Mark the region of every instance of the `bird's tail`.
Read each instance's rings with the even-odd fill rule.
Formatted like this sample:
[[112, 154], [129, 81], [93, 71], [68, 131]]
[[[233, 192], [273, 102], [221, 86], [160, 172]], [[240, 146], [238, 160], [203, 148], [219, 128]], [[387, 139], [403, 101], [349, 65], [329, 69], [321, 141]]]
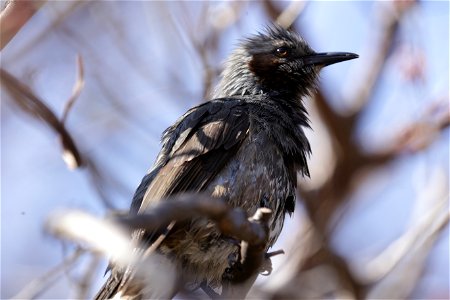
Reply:
[[139, 300], [143, 299], [143, 292], [144, 286], [143, 282], [135, 278], [133, 281], [131, 280], [133, 273], [128, 271], [119, 270], [112, 268], [110, 276], [94, 297], [94, 300], [117, 299], [135, 300]]
[[108, 279], [100, 289], [93, 299], [97, 300], [101, 300], [117, 298], [116, 297], [119, 292], [119, 288], [121, 284], [123, 275], [115, 274], [112, 272]]

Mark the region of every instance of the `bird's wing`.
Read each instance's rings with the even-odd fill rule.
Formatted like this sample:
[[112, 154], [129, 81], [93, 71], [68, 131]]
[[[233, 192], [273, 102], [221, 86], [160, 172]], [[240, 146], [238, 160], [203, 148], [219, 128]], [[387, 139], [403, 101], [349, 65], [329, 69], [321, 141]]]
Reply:
[[229, 160], [236, 152], [247, 135], [250, 124], [249, 116], [247, 112], [245, 103], [237, 100], [226, 99], [210, 101], [190, 110], [177, 122], [166, 130], [163, 139], [163, 148], [157, 160], [154, 170], [145, 177], [137, 190], [132, 203], [131, 212], [141, 213], [152, 203], [160, 199], [177, 193], [188, 192], [201, 192], [208, 184], [221, 170]]
[[[247, 104], [237, 99], [217, 99], [203, 104], [191, 109], [172, 126], [167, 129], [163, 136], [163, 146], [153, 169], [143, 179], [136, 191], [130, 210], [130, 214], [142, 213], [151, 204], [176, 193], [188, 192], [199, 192], [206, 188], [208, 184], [221, 170], [229, 160], [237, 151], [248, 133], [250, 122]], [[132, 272], [126, 272], [122, 269], [112, 268], [112, 273], [108, 281], [99, 292], [95, 299], [108, 299], [112, 297], [121, 289], [126, 286], [131, 277]], [[144, 247], [150, 243], [155, 232], [146, 234], [143, 230], [136, 230], [133, 234], [133, 238], [139, 240]]]

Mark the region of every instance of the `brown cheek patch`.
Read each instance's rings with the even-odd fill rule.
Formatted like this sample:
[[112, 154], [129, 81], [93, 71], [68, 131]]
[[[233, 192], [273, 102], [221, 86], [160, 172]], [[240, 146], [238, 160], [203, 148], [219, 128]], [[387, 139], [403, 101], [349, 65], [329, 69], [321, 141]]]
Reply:
[[276, 59], [273, 55], [267, 54], [255, 54], [249, 63], [249, 68], [255, 75], [267, 73], [273, 71], [278, 64], [277, 57]]

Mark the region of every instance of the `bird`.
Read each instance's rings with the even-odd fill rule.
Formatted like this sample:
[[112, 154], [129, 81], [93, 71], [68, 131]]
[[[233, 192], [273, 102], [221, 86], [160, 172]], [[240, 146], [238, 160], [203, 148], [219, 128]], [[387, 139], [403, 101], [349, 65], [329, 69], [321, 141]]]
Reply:
[[[260, 207], [268, 208], [273, 212], [268, 224], [269, 231], [266, 249], [274, 245], [282, 230], [285, 216], [293, 213], [295, 209], [297, 176], [309, 176], [308, 158], [311, 154], [311, 148], [304, 130], [310, 127], [304, 102], [312, 96], [317, 87], [319, 71], [325, 66], [357, 58], [357, 54], [346, 52], [315, 52], [300, 35], [273, 23], [257, 33], [242, 40], [226, 61], [218, 84], [209, 100], [190, 109], [163, 132], [161, 149], [152, 168], [143, 178], [134, 195], [129, 214], [134, 215], [141, 214], [165, 198], [184, 193], [203, 193], [224, 199], [231, 207], [243, 209], [250, 216]], [[157, 251], [174, 263], [192, 287], [204, 283], [214, 289], [220, 289], [224, 274], [231, 263], [229, 258], [239, 252], [239, 245], [223, 235], [209, 219], [197, 217], [190, 221], [176, 225], [167, 231]], [[145, 283], [130, 284], [130, 270], [111, 266], [111, 276], [97, 294], [96, 299], [109, 299], [120, 295], [129, 299], [153, 298], [154, 296], [142, 292]], [[142, 252], [155, 242], [155, 234], [138, 228], [132, 234]]]

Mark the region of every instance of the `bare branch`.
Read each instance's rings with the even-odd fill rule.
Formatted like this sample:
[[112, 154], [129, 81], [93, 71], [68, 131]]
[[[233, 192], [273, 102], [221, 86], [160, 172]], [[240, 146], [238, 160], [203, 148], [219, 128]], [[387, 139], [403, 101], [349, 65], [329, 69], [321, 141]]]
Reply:
[[84, 70], [82, 57], [79, 55], [77, 55], [77, 78], [72, 91], [72, 95], [70, 97], [66, 102], [61, 120], [61, 123], [64, 124], [68, 116], [68, 114], [73, 105], [78, 98], [83, 88], [85, 83], [84, 78]]
[[92, 252], [96, 253], [100, 253], [107, 257], [111, 257], [114, 262], [124, 266], [134, 262], [134, 258], [130, 257], [130, 253], [133, 253], [133, 244], [128, 233], [113, 222], [105, 220], [100, 220], [86, 213], [78, 211], [68, 211], [66, 212], [60, 212], [53, 215], [48, 219], [45, 225], [46, 230], [55, 236], [61, 239], [69, 240], [84, 246]]
[[62, 156], [68, 167], [72, 169], [82, 166], [82, 159], [78, 149], [76, 146], [74, 141], [69, 133], [50, 108], [25, 85], [4, 69], [0, 69], [0, 77], [2, 81], [2, 84], [11, 95], [15, 101], [13, 103], [17, 104], [20, 108], [31, 116], [41, 120], [48, 125], [59, 135], [63, 150]]
[[265, 0], [263, 2], [263, 6], [266, 12], [270, 18], [280, 25], [285, 28], [291, 28], [304, 10], [307, 4], [307, 1], [291, 1], [287, 7], [283, 10], [277, 7], [276, 2], [278, 1]]
[[142, 214], [130, 216], [119, 217], [118, 221], [123, 224], [132, 228], [141, 228], [149, 231], [156, 230], [161, 227], [161, 224], [167, 224], [173, 221], [182, 222], [196, 217], [203, 216], [215, 221], [221, 232], [240, 240], [244, 240], [253, 245], [259, 245], [265, 242], [267, 234], [262, 226], [257, 223], [249, 221], [245, 213], [239, 209], [231, 209], [223, 200], [203, 194], [182, 194], [176, 196], [170, 197], [170, 199], [161, 200], [158, 205]]
[[90, 263], [87, 266], [83, 274], [80, 279], [78, 290], [78, 292], [76, 296], [76, 299], [88, 299], [90, 290], [94, 281], [93, 279], [96, 274], [95, 270], [96, 271], [100, 262], [100, 256], [98, 255], [94, 255], [91, 259]]
[[300, 15], [304, 9], [307, 3], [306, 1], [291, 1], [286, 9], [279, 14], [275, 22], [285, 28], [290, 28], [292, 25]]
[[[200, 216], [209, 218], [214, 221], [223, 234], [241, 240], [241, 258], [237, 265], [230, 268], [224, 279], [225, 283], [222, 297], [241, 295], [245, 296], [258, 274], [264, 261], [271, 258], [265, 255], [265, 247], [268, 237], [268, 222], [271, 216], [271, 211], [266, 208], [259, 208], [254, 216], [248, 219], [243, 210], [230, 208], [223, 200], [209, 197], [203, 194], [183, 194], [159, 202], [156, 206], [149, 209], [143, 214], [115, 218], [119, 223], [128, 227], [144, 229], [151, 231], [157, 230], [163, 224], [169, 223], [173, 226], [177, 222], [182, 222]], [[99, 220], [85, 213], [79, 212], [68, 212], [55, 215], [48, 220], [46, 227], [48, 231], [59, 238], [68, 239], [84, 246], [95, 253], [107, 254], [117, 266], [137, 265], [141, 260], [154, 259], [154, 250], [139, 257], [133, 249], [133, 243], [125, 232], [111, 221]], [[142, 268], [138, 267], [134, 272], [132, 280], [142, 277]], [[129, 280], [127, 284], [132, 284]]]
[[11, 298], [18, 299], [34, 299], [38, 297], [51, 285], [62, 277], [59, 274], [73, 267], [78, 260], [85, 252], [85, 251], [80, 248], [76, 248], [78, 249], [71, 255], [65, 258], [63, 262], [52, 269], [45, 274], [40, 277], [35, 279], [24, 288], [16, 295]]
[[[385, 66], [386, 61], [394, 46], [394, 40], [403, 16], [416, 5], [416, 1], [405, 1], [401, 4], [392, 2], [390, 3], [377, 3], [375, 14], [378, 18], [376, 24], [380, 36], [376, 42], [367, 43], [372, 55], [370, 62], [364, 62], [364, 67], [354, 76], [357, 81], [357, 85], [353, 90], [350, 102], [353, 106], [352, 113], [353, 118], [356, 118], [372, 97], [372, 95], [378, 83]], [[371, 40], [375, 39], [373, 36]]]
[[0, 15], [0, 50], [2, 50], [14, 37], [20, 30], [28, 21], [39, 9], [46, 1], [40, 0], [27, 1], [15, 0], [10, 0]]
[[435, 103], [427, 109], [421, 119], [405, 128], [397, 137], [391, 147], [390, 151], [394, 152], [399, 152], [406, 151], [415, 152], [426, 149], [433, 142], [439, 137], [440, 133], [450, 126], [450, 111], [448, 105], [448, 99], [447, 99], [440, 103]]
[[392, 244], [372, 262], [368, 266], [372, 272], [367, 275], [374, 275], [380, 279], [371, 290], [368, 296], [371, 298], [383, 298], [390, 297], [399, 299], [408, 297], [414, 288], [425, 266], [426, 260], [433, 246], [444, 229], [448, 228], [450, 217], [450, 212], [446, 211], [448, 207], [448, 198], [436, 206], [423, 222], [414, 227], [397, 241]]

